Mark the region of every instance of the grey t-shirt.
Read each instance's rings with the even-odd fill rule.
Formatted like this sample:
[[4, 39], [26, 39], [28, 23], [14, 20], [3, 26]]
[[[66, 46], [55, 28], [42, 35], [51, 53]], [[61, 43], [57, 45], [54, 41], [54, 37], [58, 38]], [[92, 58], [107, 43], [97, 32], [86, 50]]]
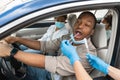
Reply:
[[[65, 56], [64, 57], [60, 50], [60, 44], [62, 40], [69, 40], [70, 38], [70, 34], [66, 35], [65, 35], [60, 38], [54, 39], [56, 40], [48, 41], [41, 41], [41, 50], [46, 54], [45, 59], [45, 69], [53, 73], [57, 73], [61, 75], [62, 76], [70, 76], [75, 75], [73, 68], [73, 67], [70, 63], [69, 59]], [[81, 62], [86, 71], [89, 73], [91, 72], [93, 68], [90, 66], [86, 58], [87, 50], [85, 46], [85, 44], [80, 44], [79, 46], [75, 46], [79, 56], [80, 56], [81, 60]], [[91, 42], [90, 38], [88, 39], [87, 40], [90, 51], [90, 53], [96, 55], [96, 50], [92, 43]]]

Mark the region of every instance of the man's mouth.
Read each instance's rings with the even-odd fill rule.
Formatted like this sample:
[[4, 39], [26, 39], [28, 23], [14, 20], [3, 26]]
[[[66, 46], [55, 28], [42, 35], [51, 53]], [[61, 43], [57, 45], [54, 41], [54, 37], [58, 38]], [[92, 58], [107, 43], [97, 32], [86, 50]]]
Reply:
[[81, 38], [82, 33], [79, 31], [75, 31], [74, 38], [79, 39]]

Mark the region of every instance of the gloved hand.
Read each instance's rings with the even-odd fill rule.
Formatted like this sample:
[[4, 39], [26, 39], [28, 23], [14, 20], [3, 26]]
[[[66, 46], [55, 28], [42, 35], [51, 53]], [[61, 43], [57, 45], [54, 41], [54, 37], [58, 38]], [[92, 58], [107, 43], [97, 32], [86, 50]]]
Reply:
[[108, 69], [109, 65], [102, 60], [96, 56], [89, 53], [86, 55], [86, 56], [90, 64], [91, 65], [98, 70], [104, 73], [104, 74], [108, 74]]
[[73, 65], [75, 61], [80, 60], [80, 59], [77, 53], [75, 48], [70, 44], [68, 40], [63, 40], [61, 43], [61, 47], [60, 45], [62, 53], [69, 58], [72, 65]]

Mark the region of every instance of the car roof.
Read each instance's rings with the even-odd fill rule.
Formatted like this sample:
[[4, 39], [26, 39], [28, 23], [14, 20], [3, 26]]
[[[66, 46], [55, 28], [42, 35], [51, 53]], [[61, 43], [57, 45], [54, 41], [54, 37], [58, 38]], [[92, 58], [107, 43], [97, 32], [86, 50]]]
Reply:
[[[36, 11], [41, 10], [46, 8], [51, 7], [58, 5], [69, 3], [77, 2], [88, 1], [96, 1], [94, 0], [32, 0], [32, 1], [21, 4], [14, 7], [1, 14], [0, 15], [0, 27], [1, 27], [12, 21], [17, 19], [21, 17]], [[111, 0], [107, 1], [109, 2], [110, 1], [114, 2]], [[119, 1], [120, 0], [116, 0], [114, 1]], [[95, 0], [98, 1], [100, 0]], [[105, 1], [107, 2], [106, 0]]]
[[16, 6], [1, 14], [0, 15], [0, 26], [1, 26], [9, 22], [10, 21], [14, 20], [18, 18], [27, 14], [29, 14], [37, 10], [43, 9], [48, 7], [57, 5], [64, 4], [70, 2], [68, 3], [73, 2], [77, 1], [75, 0], [32, 0], [32, 1], [21, 4]]

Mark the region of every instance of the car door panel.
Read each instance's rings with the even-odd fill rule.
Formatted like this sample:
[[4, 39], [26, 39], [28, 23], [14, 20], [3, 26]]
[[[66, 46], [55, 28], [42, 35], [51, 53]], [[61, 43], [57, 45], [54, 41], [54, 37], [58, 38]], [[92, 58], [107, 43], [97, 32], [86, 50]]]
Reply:
[[54, 24], [54, 22], [47, 22], [45, 23], [36, 23], [26, 28], [20, 30], [15, 33], [16, 36], [21, 37], [33, 39], [40, 39], [46, 32], [50, 25]]
[[46, 28], [29, 28], [23, 29], [17, 32], [16, 31], [16, 36], [21, 37], [33, 39], [38, 39], [42, 37], [46, 32], [48, 28], [49, 27], [44, 27]]

